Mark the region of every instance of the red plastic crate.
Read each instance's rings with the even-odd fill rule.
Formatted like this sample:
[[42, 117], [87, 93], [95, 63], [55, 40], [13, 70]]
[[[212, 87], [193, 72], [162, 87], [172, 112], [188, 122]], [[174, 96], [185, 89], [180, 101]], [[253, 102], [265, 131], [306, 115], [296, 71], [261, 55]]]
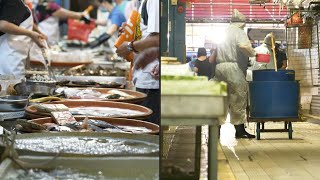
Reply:
[[270, 54], [256, 54], [256, 60], [257, 62], [268, 63], [270, 62]]
[[87, 24], [78, 20], [72, 19], [68, 19], [68, 40], [79, 40], [84, 42], [88, 42], [88, 39], [89, 35], [94, 28], [95, 28], [95, 24], [94, 22], [90, 22], [90, 24]]

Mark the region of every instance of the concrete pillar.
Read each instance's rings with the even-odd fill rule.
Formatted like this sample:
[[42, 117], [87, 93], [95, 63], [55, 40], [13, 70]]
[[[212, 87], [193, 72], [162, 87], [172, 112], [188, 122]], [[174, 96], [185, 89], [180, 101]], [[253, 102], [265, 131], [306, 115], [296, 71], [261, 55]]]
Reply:
[[161, 56], [167, 56], [168, 54], [168, 37], [167, 39], [168, 31], [168, 5], [170, 0], [162, 0], [164, 1], [160, 1], [160, 22], [161, 24], [160, 28], [161, 36], [160, 34], [161, 40], [161, 46], [160, 48]]
[[[169, 56], [173, 57], [177, 57], [179, 62], [185, 62], [186, 58], [185, 31], [186, 27], [185, 18], [185, 13], [186, 7], [185, 3], [177, 2], [177, 5], [172, 5], [170, 2], [169, 7], [169, 23], [168, 21], [169, 27], [168, 29], [169, 33]], [[178, 12], [178, 10], [181, 10], [182, 8], [183, 12]], [[172, 2], [172, 0], [169, 1]]]

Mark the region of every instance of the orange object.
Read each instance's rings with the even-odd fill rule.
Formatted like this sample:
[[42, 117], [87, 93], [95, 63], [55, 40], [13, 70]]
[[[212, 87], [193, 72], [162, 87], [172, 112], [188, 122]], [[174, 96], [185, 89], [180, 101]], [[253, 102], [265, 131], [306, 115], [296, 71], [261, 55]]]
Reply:
[[[137, 18], [139, 17], [139, 13], [135, 10], [134, 9], [131, 13], [129, 18], [124, 28], [124, 31], [119, 37], [115, 43], [114, 47], [115, 46], [117, 49], [123, 42], [127, 41], [130, 42], [134, 40], [135, 36], [136, 29], [137, 23]], [[125, 58], [129, 61], [132, 62], [133, 60], [133, 54], [132, 52]]]
[[84, 11], [85, 12], [89, 14], [94, 8], [93, 5], [91, 5], [87, 7]]
[[90, 24], [86, 24], [78, 20], [72, 19], [68, 19], [68, 40], [79, 40], [84, 42], [88, 42], [88, 39], [89, 35], [94, 28], [95, 28], [95, 24], [94, 22], [90, 22]]
[[26, 4], [30, 9], [31, 11], [33, 8], [33, 4], [30, 2]]
[[[130, 42], [134, 40], [135, 38], [136, 29], [139, 16], [139, 15], [138, 11], [134, 10], [133, 10], [130, 15], [126, 24], [123, 29], [124, 32], [120, 35], [116, 42], [114, 46], [117, 48], [124, 42], [126, 41]], [[133, 52], [130, 52], [125, 59], [131, 62], [129, 75], [128, 79], [131, 80], [132, 80], [132, 76], [133, 60], [134, 57]]]
[[287, 20], [287, 24], [288, 26], [295, 25], [301, 25], [303, 22], [303, 20], [300, 16], [298, 12], [295, 12], [290, 19]]

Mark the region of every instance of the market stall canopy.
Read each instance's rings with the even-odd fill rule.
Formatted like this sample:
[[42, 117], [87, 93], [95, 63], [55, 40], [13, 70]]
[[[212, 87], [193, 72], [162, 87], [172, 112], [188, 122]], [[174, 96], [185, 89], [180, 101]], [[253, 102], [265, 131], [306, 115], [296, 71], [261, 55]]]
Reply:
[[186, 18], [187, 22], [230, 22], [231, 17], [232, 15], [233, 9], [237, 9], [245, 15], [247, 22], [282, 22], [286, 20], [287, 12], [287, 8], [285, 7], [282, 8], [280, 4], [271, 2], [260, 5], [261, 4], [252, 4], [247, 0], [231, 0], [227, 2], [224, 0], [197, 0], [196, 2], [192, 3], [190, 7], [186, 8]]

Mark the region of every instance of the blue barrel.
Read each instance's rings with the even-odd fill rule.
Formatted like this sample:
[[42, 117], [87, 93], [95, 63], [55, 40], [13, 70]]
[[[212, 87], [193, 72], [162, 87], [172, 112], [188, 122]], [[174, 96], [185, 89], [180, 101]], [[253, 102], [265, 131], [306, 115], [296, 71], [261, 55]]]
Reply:
[[297, 118], [299, 109], [299, 83], [296, 81], [253, 81], [249, 83], [250, 108], [250, 114], [251, 118]]
[[252, 75], [253, 81], [295, 81], [295, 71], [293, 70], [278, 70], [277, 72], [274, 70], [253, 70]]

